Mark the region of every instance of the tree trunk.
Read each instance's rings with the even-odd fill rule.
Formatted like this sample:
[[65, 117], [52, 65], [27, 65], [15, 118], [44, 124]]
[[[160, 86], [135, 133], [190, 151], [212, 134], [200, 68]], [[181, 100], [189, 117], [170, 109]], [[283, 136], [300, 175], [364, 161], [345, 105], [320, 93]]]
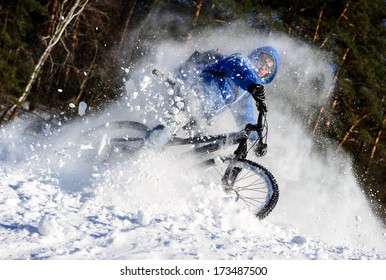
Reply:
[[[342, 12], [336, 22], [337, 25], [341, 19], [341, 18], [345, 17], [345, 15], [349, 7], [350, 1], [351, 0], [348, 0], [346, 3], [346, 4]], [[327, 43], [331, 36], [332, 34], [333, 36], [334, 32], [330, 32], [330, 33], [325, 39], [320, 46], [320, 48], [323, 48]]]
[[203, 0], [199, 0], [196, 6], [195, 16], [192, 23], [192, 29], [189, 31], [186, 42], [188, 43], [193, 37], [194, 30], [196, 29], [202, 6], [203, 2]]
[[[375, 153], [377, 148], [377, 145], [379, 141], [382, 134], [383, 128], [386, 122], [386, 114], [384, 110], [383, 117], [384, 117], [383, 120], [382, 124], [381, 124], [379, 129], [375, 140], [373, 146], [371, 153], [369, 162], [368, 167], [371, 164], [374, 158]], [[383, 97], [381, 102], [382, 106], [384, 106], [383, 105], [385, 98], [386, 97]]]
[[[335, 96], [331, 106], [332, 112], [335, 109], [338, 103], [338, 97], [336, 94]], [[327, 120], [326, 123], [326, 130], [327, 132], [330, 128], [331, 124], [331, 113], [330, 116]]]
[[88, 4], [89, 0], [75, 0], [75, 3], [71, 7], [69, 11], [66, 15], [61, 15], [60, 20], [61, 20], [56, 26], [54, 33], [50, 39], [48, 45], [39, 60], [35, 67], [23, 92], [16, 103], [8, 108], [3, 114], [0, 118], [0, 124], [5, 120], [9, 121], [13, 119], [16, 115], [23, 104], [29, 96], [31, 92], [32, 86], [39, 76], [42, 68], [48, 57], [49, 57], [52, 50], [62, 37], [69, 23], [80, 14], [82, 13], [87, 4]]
[[347, 57], [348, 51], [349, 53], [350, 48], [347, 48], [342, 57], [342, 61], [341, 64], [335, 73], [334, 78], [333, 76], [333, 81], [328, 89], [322, 105], [320, 109], [313, 128], [312, 133], [315, 134], [318, 128], [323, 114], [326, 109], [328, 101], [329, 101], [334, 89], [334, 86], [338, 78], [340, 70], [345, 61]]
[[79, 103], [79, 101], [83, 94], [85, 86], [88, 80], [92, 75], [92, 72], [95, 65], [95, 63], [97, 56], [99, 49], [98, 51], [98, 47], [96, 44], [94, 56], [89, 68], [88, 69], [86, 73], [86, 75], [84, 79], [81, 83], [79, 89], [79, 93], [75, 99], [74, 98], [74, 102], [75, 104]]
[[50, 37], [53, 33], [55, 27], [56, 19], [57, 16], [56, 16], [59, 6], [59, 0], [54, 0], [51, 7], [49, 19], [49, 25], [47, 33], [48, 35], [46, 36]]
[[154, 0], [152, 4], [151, 5], [150, 9], [145, 18], [141, 23], [140, 27], [138, 29], [135, 34], [132, 35], [130, 39], [133, 43], [131, 49], [128, 53], [124, 59], [130, 63], [131, 63], [131, 61], [135, 55], [136, 51], [140, 49], [140, 43], [141, 33], [145, 28], [149, 20], [153, 14], [155, 8], [158, 0]]
[[119, 46], [119, 50], [122, 51], [124, 42], [128, 32], [130, 22], [132, 18], [134, 11], [135, 8], [137, 3], [137, 0], [134, 0], [130, 11], [127, 19], [125, 23], [124, 28], [122, 32], [122, 33]]
[[[73, 67], [74, 55], [75, 49], [78, 43], [78, 32], [80, 21], [79, 15], [75, 21], [74, 27], [72, 31], [72, 35], [71, 42], [69, 49], [68, 50], [65, 46], [65, 42], [63, 40], [62, 43], [66, 49], [67, 53], [67, 55], [64, 61], [65, 69], [64, 85], [68, 84], [69, 79], [70, 71]], [[79, 72], [78, 68], [77, 71], [74, 72]]]
[[321, 23], [323, 13], [323, 9], [321, 9], [321, 11], [319, 15], [318, 21], [315, 31], [313, 41], [316, 42], [318, 40], [319, 36], [318, 34]]

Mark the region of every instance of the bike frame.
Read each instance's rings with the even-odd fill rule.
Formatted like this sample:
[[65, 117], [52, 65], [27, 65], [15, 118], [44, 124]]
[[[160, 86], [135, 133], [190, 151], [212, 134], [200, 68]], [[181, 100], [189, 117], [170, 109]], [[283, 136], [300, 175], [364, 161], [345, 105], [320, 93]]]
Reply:
[[257, 124], [247, 124], [244, 129], [238, 132], [229, 133], [225, 134], [201, 136], [197, 136], [188, 138], [177, 138], [179, 137], [172, 138], [168, 145], [174, 146], [177, 145], [200, 144], [208, 143], [209, 144], [194, 149], [194, 152], [199, 154], [202, 153], [206, 153], [215, 151], [219, 149], [224, 145], [230, 145], [239, 144], [234, 153], [235, 157], [241, 159], [246, 159], [248, 152], [248, 141], [249, 137], [252, 132], [257, 132], [258, 136], [258, 141], [262, 141], [266, 138], [263, 134], [264, 130], [264, 124], [266, 116], [266, 111], [264, 106], [262, 102], [256, 102], [256, 106], [258, 111]]
[[[250, 149], [258, 142], [266, 145], [268, 127], [266, 121], [266, 105], [262, 102], [256, 102], [256, 106], [258, 111], [258, 115], [256, 124], [247, 124], [242, 131], [215, 135], [197, 136], [185, 138], [173, 137], [166, 146], [190, 145], [201, 144], [186, 153], [195, 154], [199, 154], [200, 162], [192, 166], [212, 174], [216, 181], [221, 183], [225, 192], [236, 195], [236, 201], [240, 201], [252, 209], [257, 217], [261, 219], [265, 218], [273, 209], [278, 201], [279, 193], [277, 182], [271, 173], [264, 167], [257, 163], [247, 159], [247, 155]], [[134, 153], [146, 144], [147, 136], [151, 130], [145, 125], [141, 123], [129, 121], [115, 121], [107, 125], [102, 125], [91, 130], [85, 135], [89, 136], [101, 130], [99, 136], [102, 140], [104, 148], [106, 143], [110, 147], [108, 152], [103, 154], [110, 155], [111, 147], [119, 147], [120, 152]], [[220, 153], [215, 156], [209, 154], [216, 151], [236, 144], [238, 144], [233, 153]], [[105, 139], [110, 129], [119, 131], [127, 129], [126, 134], [117, 133], [117, 137]], [[258, 133], [258, 138], [249, 149], [248, 147], [250, 136], [252, 132]], [[139, 136], [130, 137], [130, 130]], [[98, 144], [98, 157], [100, 148]], [[106, 133], [103, 129], [107, 129]]]
[[[267, 138], [263, 135], [264, 127], [263, 123], [266, 121], [266, 108], [264, 103], [260, 102], [256, 102], [256, 106], [259, 113], [256, 124], [247, 124], [243, 130], [239, 132], [237, 132], [212, 136], [203, 136], [188, 138], [173, 138], [168, 145], [200, 144], [209, 143], [209, 144], [193, 149], [193, 153], [204, 154], [213, 152], [219, 149], [224, 145], [229, 145], [238, 144], [238, 146], [234, 152], [234, 156], [230, 162], [221, 180], [224, 185], [228, 188], [232, 188], [238, 175], [241, 171], [241, 167], [238, 166], [241, 160], [245, 160], [249, 151], [248, 148], [248, 141], [249, 137], [252, 132], [257, 132], [258, 136], [258, 141], [262, 141]], [[204, 165], [212, 165], [216, 159], [212, 158], [203, 162]]]

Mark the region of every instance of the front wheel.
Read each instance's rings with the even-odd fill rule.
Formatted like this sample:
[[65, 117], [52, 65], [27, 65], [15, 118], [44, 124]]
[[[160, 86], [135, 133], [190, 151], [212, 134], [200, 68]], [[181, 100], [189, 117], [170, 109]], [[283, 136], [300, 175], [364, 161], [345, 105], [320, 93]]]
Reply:
[[225, 192], [234, 195], [235, 200], [238, 204], [249, 208], [258, 219], [263, 219], [268, 216], [277, 204], [279, 196], [279, 189], [276, 180], [270, 172], [263, 166], [255, 162], [248, 160], [228, 158], [218, 158], [207, 160], [204, 165], [207, 167], [206, 171], [213, 181], [222, 185]]

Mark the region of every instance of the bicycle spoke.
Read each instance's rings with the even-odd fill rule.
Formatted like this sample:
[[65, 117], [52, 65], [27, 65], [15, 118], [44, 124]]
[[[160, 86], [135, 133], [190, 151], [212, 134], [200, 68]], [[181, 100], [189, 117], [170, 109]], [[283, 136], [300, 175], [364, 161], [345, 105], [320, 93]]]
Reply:
[[[249, 190], [253, 191], [257, 189], [266, 189], [266, 181], [261, 178], [259, 178], [253, 182], [249, 183], [248, 184], [243, 186], [238, 184], [240, 183], [240, 181], [245, 179], [243, 179], [237, 180], [238, 185], [236, 186], [237, 190]], [[252, 176], [256, 174], [250, 174], [252, 175], [248, 177], [254, 177]], [[261, 186], [262, 187], [257, 187], [257, 186]], [[253, 189], [251, 188], [248, 187], [253, 187]]]
[[[261, 205], [266, 201], [261, 199], [260, 200], [256, 199], [254, 199], [246, 197], [240, 196], [239, 198], [249, 207], [254, 206]], [[248, 201], [251, 200], [252, 202]], [[257, 203], [252, 203], [255, 202]]]
[[241, 195], [239, 196], [243, 198], [243, 200], [248, 201], [246, 200], [251, 201], [250, 204], [254, 203], [252, 204], [255, 206], [259, 206], [265, 203], [266, 199], [265, 195], [264, 197], [251, 197], [243, 195]]
[[[250, 198], [240, 196], [240, 198], [248, 207], [255, 206], [256, 206], [256, 203], [252, 203], [254, 202], [258, 202], [257, 205], [261, 205], [264, 201], [258, 201], [254, 199], [248, 199]], [[252, 200], [252, 202], [251, 202], [247, 200]]]
[[[248, 179], [254, 176], [255, 174], [251, 172], [243, 172], [246, 174], [242, 176], [237, 180], [239, 181]], [[250, 174], [249, 175], [249, 176], [246, 175]]]
[[236, 192], [252, 192], [256, 194], [254, 195], [260, 194], [258, 193], [263, 194], [267, 194], [268, 192], [262, 189], [263, 188], [258, 189], [251, 187], [252, 188], [247, 188], [233, 187], [232, 189]]
[[[219, 179], [220, 177], [221, 179], [223, 172], [221, 172], [218, 170], [219, 169], [215, 167], [214, 169], [217, 173], [219, 175]], [[216, 178], [216, 176], [215, 175], [211, 173], [212, 177], [214, 177], [216, 180], [217, 181], [221, 183], [221, 180]]]
[[[256, 183], [256, 182], [256, 181], [243, 186], [241, 185], [234, 186], [234, 188], [237, 188], [239, 190], [249, 190], [247, 189], [251, 190], [262, 189], [266, 189], [266, 187], [265, 182], [260, 183]], [[258, 187], [259, 186], [261, 187]], [[250, 187], [252, 188], [249, 188]]]
[[[245, 169], [243, 169], [245, 172], [244, 171], [245, 175], [244, 175], [236, 181], [240, 181], [248, 179], [252, 177], [256, 176], [256, 173], [252, 173], [254, 172], [247, 170], [249, 171], [245, 171]], [[262, 178], [260, 178], [255, 181], [258, 181], [262, 180], [265, 181]], [[265, 184], [265, 182], [261, 183], [264, 184]], [[249, 176], [246, 175], [250, 174], [249, 175]]]
[[[244, 207], [248, 207], [254, 214], [259, 219], [265, 218], [272, 210], [276, 204], [278, 197], [278, 188], [275, 180], [268, 170], [256, 163], [246, 160], [238, 160], [234, 162], [230, 159], [219, 164], [213, 165], [211, 169], [209, 169], [210, 175], [214, 182], [222, 186], [227, 193], [233, 193], [236, 202]], [[228, 173], [229, 177], [224, 179], [230, 180], [228, 185], [223, 183], [223, 179], [225, 172], [229, 166], [229, 164], [234, 164], [235, 168]]]

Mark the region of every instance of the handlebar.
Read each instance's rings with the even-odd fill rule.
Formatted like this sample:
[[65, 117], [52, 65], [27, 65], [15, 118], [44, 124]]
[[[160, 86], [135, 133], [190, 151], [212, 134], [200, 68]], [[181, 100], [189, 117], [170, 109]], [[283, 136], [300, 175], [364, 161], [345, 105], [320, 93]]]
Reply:
[[260, 102], [256, 102], [256, 107], [259, 113], [257, 118], [257, 122], [254, 126], [254, 124], [247, 124], [245, 128], [245, 130], [248, 135], [252, 132], [254, 131], [258, 133], [259, 139], [262, 139], [262, 133], [264, 129], [263, 125], [263, 121], [265, 117], [267, 112], [267, 108], [265, 103], [261, 101]]
[[235, 151], [234, 154], [235, 154], [237, 158], [245, 159], [247, 155], [248, 152], [247, 141], [251, 132], [257, 132], [259, 141], [259, 143], [263, 144], [264, 143], [266, 147], [266, 143], [263, 142], [264, 137], [266, 140], [266, 134], [265, 136], [263, 135], [264, 129], [264, 124], [266, 127], [265, 118], [267, 111], [267, 109], [266, 104], [262, 101], [256, 101], [256, 107], [259, 113], [257, 118], [257, 122], [256, 124], [252, 124], [250, 123], [246, 125], [244, 131], [245, 133], [243, 138], [240, 142], [238, 147]]

